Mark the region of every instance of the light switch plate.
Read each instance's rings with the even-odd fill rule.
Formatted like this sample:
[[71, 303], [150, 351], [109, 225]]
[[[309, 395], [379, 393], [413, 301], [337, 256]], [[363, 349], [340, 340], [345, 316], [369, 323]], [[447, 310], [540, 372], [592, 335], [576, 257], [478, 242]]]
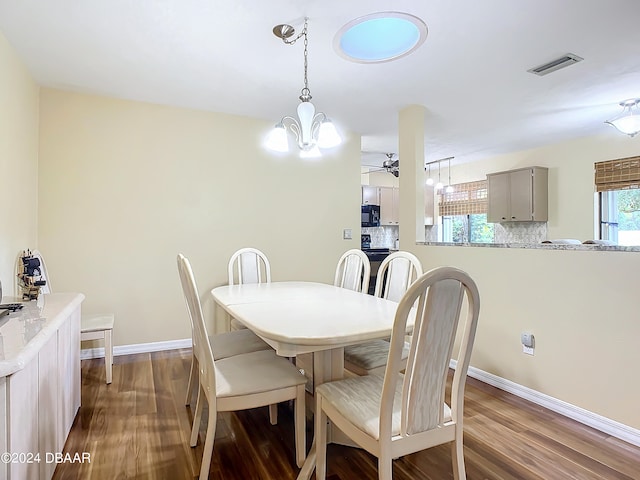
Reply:
[[523, 346], [523, 353], [525, 354], [532, 355], [533, 357], [534, 353], [534, 348], [532, 347], [528, 347], [524, 345]]
[[347, 240], [351, 240], [352, 238], [352, 229], [344, 229], [343, 232], [343, 239]]

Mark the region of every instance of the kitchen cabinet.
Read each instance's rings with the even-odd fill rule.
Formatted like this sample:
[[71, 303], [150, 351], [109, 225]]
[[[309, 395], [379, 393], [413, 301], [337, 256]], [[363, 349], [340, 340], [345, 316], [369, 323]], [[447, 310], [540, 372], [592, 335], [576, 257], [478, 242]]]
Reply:
[[394, 187], [379, 187], [380, 205], [380, 225], [395, 226], [399, 225], [399, 189]]
[[517, 221], [548, 221], [548, 169], [543, 167], [528, 167], [509, 171], [487, 174], [488, 199], [487, 210], [487, 222], [494, 223]]
[[375, 186], [363, 185], [362, 188], [362, 205], [380, 205], [380, 198], [379, 193], [380, 187]]

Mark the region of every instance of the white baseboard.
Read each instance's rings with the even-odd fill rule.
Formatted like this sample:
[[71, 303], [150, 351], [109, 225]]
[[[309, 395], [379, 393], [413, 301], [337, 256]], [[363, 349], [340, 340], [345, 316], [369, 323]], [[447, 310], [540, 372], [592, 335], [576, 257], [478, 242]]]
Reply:
[[[529, 388], [506, 379], [473, 367], [469, 367], [468, 376], [476, 379], [548, 409], [634, 445], [640, 447], [640, 430], [636, 429], [613, 420]], [[451, 361], [450, 367], [455, 369], [456, 361]]]
[[[114, 346], [114, 356], [153, 352], [185, 348], [191, 348], [192, 344], [192, 338], [184, 339], [160, 342], [155, 342], [149, 343], [118, 346]], [[100, 347], [96, 348], [81, 349], [81, 360], [99, 358], [103, 358], [105, 355], [104, 347]]]

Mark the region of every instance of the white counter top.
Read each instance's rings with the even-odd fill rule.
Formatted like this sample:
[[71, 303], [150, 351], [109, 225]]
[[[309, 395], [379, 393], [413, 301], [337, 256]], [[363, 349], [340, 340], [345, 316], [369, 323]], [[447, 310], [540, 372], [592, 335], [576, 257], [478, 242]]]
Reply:
[[[72, 311], [79, 306], [84, 299], [84, 295], [76, 293], [57, 293], [55, 294], [41, 294], [37, 301], [24, 302], [24, 306], [22, 309], [0, 318], [0, 377], [8, 376], [24, 368], [27, 363], [36, 356], [39, 351], [69, 316]], [[5, 297], [2, 302], [11, 304], [12, 300]]]

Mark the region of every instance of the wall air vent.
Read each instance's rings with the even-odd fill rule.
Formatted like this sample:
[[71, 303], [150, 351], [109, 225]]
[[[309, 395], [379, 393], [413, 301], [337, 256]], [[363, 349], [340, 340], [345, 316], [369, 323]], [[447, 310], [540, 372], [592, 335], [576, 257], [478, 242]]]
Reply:
[[574, 64], [583, 60], [584, 59], [574, 54], [569, 53], [565, 55], [542, 65], [526, 70], [529, 72], [535, 74], [539, 76], [543, 76], [558, 70]]

